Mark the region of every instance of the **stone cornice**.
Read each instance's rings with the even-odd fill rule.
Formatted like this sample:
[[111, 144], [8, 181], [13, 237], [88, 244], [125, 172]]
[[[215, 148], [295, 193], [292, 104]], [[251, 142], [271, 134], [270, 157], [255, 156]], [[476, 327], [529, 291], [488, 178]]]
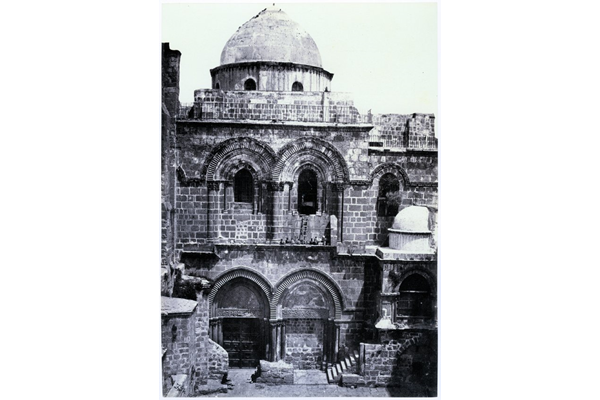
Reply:
[[311, 70], [319, 73], [323, 73], [327, 78], [331, 80], [333, 78], [334, 74], [320, 67], [310, 65], [287, 62], [263, 61], [248, 61], [250, 62], [245, 62], [226, 64], [218, 66], [210, 70], [211, 76], [214, 77], [216, 73], [222, 70], [231, 69], [245, 68], [260, 67], [265, 67], [269, 68], [272, 67], [279, 68], [294, 69]]

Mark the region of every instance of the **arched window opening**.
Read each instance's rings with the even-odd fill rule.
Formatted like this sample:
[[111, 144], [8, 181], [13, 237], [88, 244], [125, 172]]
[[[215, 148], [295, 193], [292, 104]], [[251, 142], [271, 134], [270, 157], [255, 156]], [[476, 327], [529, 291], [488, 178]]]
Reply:
[[292, 86], [292, 91], [303, 91], [303, 87], [302, 83], [295, 81]]
[[257, 90], [256, 89], [256, 82], [251, 78], [249, 79], [247, 79], [244, 83], [244, 90], [251, 91]]
[[216, 90], [220, 89], [220, 85], [218, 81], [215, 85], [215, 89], [218, 89]]
[[397, 302], [396, 312], [397, 317], [430, 318], [433, 312], [432, 307], [432, 298], [430, 286], [426, 279], [422, 276], [418, 274], [412, 274], [405, 279], [400, 286], [399, 291], [400, 295]]
[[318, 194], [317, 189], [317, 176], [314, 171], [307, 169], [300, 173], [298, 180], [298, 212], [301, 214], [315, 214], [318, 208], [317, 197]]
[[379, 190], [377, 202], [377, 215], [382, 217], [391, 216], [395, 216], [398, 212], [398, 208], [400, 201], [400, 188], [399, 181], [396, 176], [390, 173], [387, 173], [380, 178], [379, 185]]
[[234, 180], [234, 201], [237, 202], [252, 203], [253, 199], [253, 178], [250, 172], [246, 169], [242, 169], [236, 173]]

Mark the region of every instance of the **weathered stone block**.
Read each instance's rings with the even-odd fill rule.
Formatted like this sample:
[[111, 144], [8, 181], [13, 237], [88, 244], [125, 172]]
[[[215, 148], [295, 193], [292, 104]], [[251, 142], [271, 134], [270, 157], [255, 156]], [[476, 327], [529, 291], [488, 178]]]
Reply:
[[256, 383], [263, 383], [269, 385], [292, 384], [294, 383], [294, 368], [292, 364], [285, 363], [284, 361], [270, 362], [264, 360], [260, 360], [260, 363], [256, 373]]

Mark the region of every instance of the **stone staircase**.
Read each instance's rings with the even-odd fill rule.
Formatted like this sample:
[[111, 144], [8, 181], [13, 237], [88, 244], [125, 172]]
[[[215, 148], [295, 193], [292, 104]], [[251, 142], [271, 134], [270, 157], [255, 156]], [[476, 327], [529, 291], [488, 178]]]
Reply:
[[333, 384], [339, 384], [342, 374], [354, 374], [358, 373], [358, 364], [359, 356], [357, 351], [355, 351], [351, 354], [346, 356], [346, 358], [339, 361], [326, 369], [328, 383]]

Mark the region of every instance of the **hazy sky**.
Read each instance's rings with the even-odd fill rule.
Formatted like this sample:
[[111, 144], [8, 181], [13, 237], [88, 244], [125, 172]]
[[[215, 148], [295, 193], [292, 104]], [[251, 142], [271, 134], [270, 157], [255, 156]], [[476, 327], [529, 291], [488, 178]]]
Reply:
[[[279, 7], [310, 34], [319, 48], [324, 69], [335, 74], [331, 86], [332, 91], [353, 93], [355, 104], [362, 115], [371, 109], [373, 113], [437, 113], [437, 3], [274, 3]], [[162, 42], [170, 42], [170, 48], [181, 51], [180, 102], [192, 103], [194, 89], [211, 88], [210, 69], [219, 65], [221, 52], [227, 41], [239, 27], [272, 3], [196, 3], [176, 4], [162, 4]]]

